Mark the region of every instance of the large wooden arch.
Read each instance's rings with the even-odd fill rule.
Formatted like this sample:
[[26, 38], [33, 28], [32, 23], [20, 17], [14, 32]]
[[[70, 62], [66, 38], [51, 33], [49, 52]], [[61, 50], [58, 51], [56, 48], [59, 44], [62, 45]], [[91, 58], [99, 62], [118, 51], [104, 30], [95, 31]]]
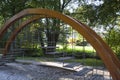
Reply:
[[[109, 47], [95, 32], [85, 25], [74, 19], [68, 16], [66, 16], [58, 12], [45, 9], [28, 9], [24, 10], [14, 16], [7, 21], [4, 26], [0, 31], [0, 38], [2, 37], [5, 32], [10, 26], [13, 23], [20, 18], [28, 14], [35, 14], [46, 15], [52, 17], [57, 18], [64, 21], [65, 22], [70, 25], [77, 31], [86, 38], [87, 41], [94, 47], [98, 54], [101, 58], [105, 64], [107, 68], [110, 72], [114, 80], [119, 80], [120, 78], [120, 62], [116, 56], [115, 56], [113, 52]], [[21, 29], [18, 29], [18, 33], [19, 31]]]

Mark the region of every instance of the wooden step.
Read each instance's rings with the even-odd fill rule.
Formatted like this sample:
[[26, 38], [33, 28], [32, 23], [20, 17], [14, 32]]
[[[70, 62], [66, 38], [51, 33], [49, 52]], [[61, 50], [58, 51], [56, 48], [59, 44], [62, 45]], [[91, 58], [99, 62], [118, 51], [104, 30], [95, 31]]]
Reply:
[[82, 64], [78, 63], [69, 63], [65, 65], [64, 66], [64, 67], [73, 68], [76, 66], [80, 66]]
[[89, 72], [93, 70], [92, 68], [83, 68], [83, 69], [75, 73], [74, 74], [74, 75], [79, 76], [84, 76]]
[[0, 60], [0, 65], [4, 65], [5, 63], [9, 63], [14, 62], [16, 58], [15, 55], [11, 54], [13, 55], [9, 54], [8, 54], [6, 55], [1, 57]]
[[8, 56], [3, 56], [0, 58], [0, 62], [8, 62], [15, 61], [16, 57], [12, 55], [6, 55]]
[[1, 58], [0, 60], [15, 60], [15, 57], [8, 57], [6, 58]]
[[5, 63], [4, 62], [0, 62], [0, 66], [4, 65]]
[[13, 58], [2, 58], [2, 60], [15, 60], [14, 56]]
[[6, 59], [13, 58], [17, 58], [14, 56], [4, 56], [0, 58], [2, 59]]
[[102, 75], [95, 74], [91, 76], [89, 80], [104, 80], [104, 76]]
[[2, 56], [2, 58], [11, 57], [16, 57], [16, 55], [4, 55], [6, 56]]
[[14, 61], [11, 60], [0, 60], [0, 64], [10, 63]]

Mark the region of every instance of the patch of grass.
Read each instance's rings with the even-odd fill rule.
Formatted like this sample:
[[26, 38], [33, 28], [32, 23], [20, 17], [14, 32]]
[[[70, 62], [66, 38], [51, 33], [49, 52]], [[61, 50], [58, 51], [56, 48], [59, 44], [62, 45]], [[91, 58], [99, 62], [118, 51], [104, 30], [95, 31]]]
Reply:
[[76, 46], [68, 45], [67, 48], [64, 49], [61, 47], [57, 50], [61, 52], [63, 51], [64, 52], [70, 53], [83, 52], [84, 51], [86, 53], [93, 53], [95, 51], [92, 46], [84, 46], [86, 47], [80, 46]]
[[[103, 66], [103, 62], [99, 59], [89, 58], [85, 58], [87, 59], [74, 59], [64, 60], [64, 62], [75, 63], [80, 63], [86, 66]], [[47, 57], [24, 57], [24, 61], [25, 60], [32, 60], [40, 62], [43, 61], [41, 62], [52, 61], [56, 61], [56, 59], [55, 58]], [[18, 57], [17, 59], [23, 59], [22, 57]]]
[[[64, 50], [63, 47], [60, 45], [56, 45], [60, 48], [58, 49], [61, 50], [68, 51], [66, 50], [70, 51], [68, 50], [79, 51], [83, 51], [83, 46], [79, 46], [71, 45], [67, 45], [67, 46]], [[92, 46], [84, 46], [85, 53], [86, 52], [93, 52], [94, 50]]]
[[67, 48], [63, 49], [64, 48], [59, 48], [59, 50], [58, 51], [62, 53], [63, 52], [65, 52], [67, 56], [68, 55], [72, 55], [76, 57], [77, 58], [82, 58], [83, 56], [83, 55], [87, 57], [88, 58], [92, 58], [96, 57], [96, 53], [92, 46], [83, 46], [85, 47], [81, 46], [79, 46], [73, 45], [75, 46], [69, 45], [67, 45]]
[[101, 60], [97, 59], [88, 58], [86, 59], [77, 59], [65, 60], [65, 62], [74, 62], [77, 63], [75, 62], [83, 64], [87, 66], [103, 66], [103, 62]]
[[17, 59], [25, 60], [29, 60], [40, 61], [44, 61], [42, 62], [49, 61], [54, 61], [54, 58], [46, 57], [17, 57]]

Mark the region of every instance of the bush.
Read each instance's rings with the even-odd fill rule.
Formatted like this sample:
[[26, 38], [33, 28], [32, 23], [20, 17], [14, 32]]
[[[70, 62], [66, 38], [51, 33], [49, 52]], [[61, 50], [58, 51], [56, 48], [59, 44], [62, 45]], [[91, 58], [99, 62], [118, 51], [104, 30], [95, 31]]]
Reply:
[[39, 56], [43, 56], [42, 50], [37, 48], [26, 48], [24, 51], [24, 56], [34, 57]]
[[75, 58], [98, 58], [98, 56], [96, 56], [96, 53], [92, 53], [82, 52], [77, 52], [79, 53], [74, 53]]
[[86, 41], [81, 42], [80, 40], [77, 40], [76, 43], [77, 46], [87, 46], [88, 42]]
[[115, 54], [117, 55], [117, 56], [120, 61], [120, 52], [119, 52]]
[[100, 58], [97, 56], [95, 55], [97, 54], [90, 51], [88, 52], [89, 51], [86, 52], [85, 50], [85, 52], [78, 50], [66, 49], [65, 51], [66, 55], [70, 56], [74, 56], [76, 58], [84, 58], [82, 57], [89, 58]]

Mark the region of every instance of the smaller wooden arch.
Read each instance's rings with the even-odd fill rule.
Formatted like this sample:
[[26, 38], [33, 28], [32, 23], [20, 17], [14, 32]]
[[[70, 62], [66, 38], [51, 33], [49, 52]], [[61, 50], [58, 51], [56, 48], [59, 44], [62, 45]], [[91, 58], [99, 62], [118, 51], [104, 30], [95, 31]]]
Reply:
[[[70, 17], [64, 15], [58, 12], [53, 11], [44, 9], [29, 9], [22, 11], [22, 14], [21, 12], [19, 13], [9, 20], [8, 21], [5, 25], [5, 26], [0, 32], [0, 38], [3, 34], [1, 33], [5, 33], [5, 32], [9, 26], [11, 24], [16, 20], [27, 14], [40, 14], [54, 17], [59, 19], [62, 20], [70, 25], [81, 34], [85, 37], [88, 42], [91, 43], [91, 44], [96, 50], [103, 61], [110, 72], [114, 80], [116, 80], [120, 79], [120, 69], [119, 65], [120, 63], [118, 59], [116, 57], [113, 52], [97, 34], [85, 25]], [[115, 62], [116, 60], [116, 64]]]
[[8, 53], [10, 46], [10, 45], [14, 40], [15, 38], [24, 27], [30, 23], [34, 21], [43, 17], [44, 16], [34, 16], [28, 20], [24, 21], [21, 25], [17, 26], [17, 27], [13, 33], [11, 35], [6, 42], [5, 49], [3, 53], [4, 55]]

